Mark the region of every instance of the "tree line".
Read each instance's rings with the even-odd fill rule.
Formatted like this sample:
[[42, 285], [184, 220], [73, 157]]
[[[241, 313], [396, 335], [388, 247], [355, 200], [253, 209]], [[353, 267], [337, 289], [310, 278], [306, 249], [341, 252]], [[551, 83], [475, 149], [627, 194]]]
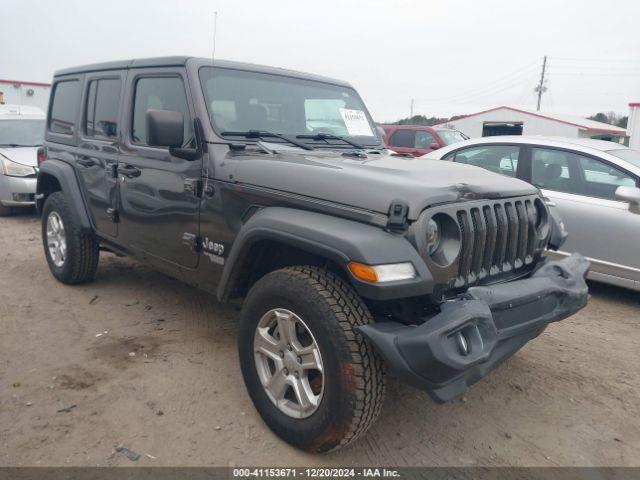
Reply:
[[[449, 118], [432, 116], [428, 117], [424, 115], [414, 115], [414, 116], [401, 119], [392, 123], [398, 125], [419, 125], [430, 126], [454, 121], [467, 115], [456, 115]], [[627, 128], [628, 117], [617, 114], [616, 112], [611, 111], [607, 113], [600, 112], [586, 118], [588, 119], [617, 126], [623, 128]]]

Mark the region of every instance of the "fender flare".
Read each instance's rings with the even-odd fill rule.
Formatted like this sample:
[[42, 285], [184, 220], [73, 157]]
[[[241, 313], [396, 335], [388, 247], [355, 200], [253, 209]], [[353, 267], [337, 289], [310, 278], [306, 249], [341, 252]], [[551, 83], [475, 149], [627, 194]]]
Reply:
[[44, 180], [45, 176], [50, 176], [55, 178], [58, 182], [62, 191], [68, 200], [68, 204], [76, 222], [81, 226], [83, 230], [94, 230], [93, 223], [80, 187], [73, 167], [67, 163], [54, 159], [49, 159], [42, 163], [38, 174], [36, 192], [36, 204], [38, 212], [42, 212], [46, 193], [44, 187]]
[[[244, 261], [251, 247], [259, 241], [270, 240], [294, 247], [326, 258], [338, 264], [350, 277], [352, 286], [362, 297], [380, 300], [386, 300], [427, 294], [433, 291], [433, 279], [426, 265], [414, 247], [405, 236], [388, 232], [379, 227], [316, 212], [283, 207], [266, 207], [256, 212], [243, 226], [234, 241], [223, 270], [217, 292], [218, 299], [222, 301], [227, 300], [238, 280], [238, 276]], [[383, 284], [375, 284], [361, 281], [351, 275], [346, 267], [350, 260], [371, 265], [412, 262], [417, 274], [416, 278]]]

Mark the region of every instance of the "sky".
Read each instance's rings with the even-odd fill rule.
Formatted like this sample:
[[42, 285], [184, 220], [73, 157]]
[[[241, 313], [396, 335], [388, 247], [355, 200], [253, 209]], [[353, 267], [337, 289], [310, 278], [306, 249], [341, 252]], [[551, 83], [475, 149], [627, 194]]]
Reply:
[[640, 1], [618, 0], [614, 3], [592, 0], [367, 0], [153, 0], [0, 0], [0, 79], [49, 82], [55, 70], [76, 65], [122, 59], [170, 55], [212, 56], [214, 12], [218, 11], [215, 57], [275, 66], [324, 75], [349, 81], [359, 92], [377, 122], [386, 122], [409, 116], [413, 99], [413, 114], [444, 117], [475, 112], [501, 105], [530, 109], [537, 107], [534, 89], [540, 80], [543, 57], [548, 56], [546, 79], [541, 111], [587, 116], [600, 111], [627, 114], [629, 102], [640, 101]]

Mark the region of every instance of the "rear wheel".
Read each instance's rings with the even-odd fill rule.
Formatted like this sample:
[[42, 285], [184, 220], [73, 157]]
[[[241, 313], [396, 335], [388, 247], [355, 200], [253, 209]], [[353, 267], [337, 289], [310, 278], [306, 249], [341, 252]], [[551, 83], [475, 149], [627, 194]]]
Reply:
[[83, 232], [80, 226], [75, 220], [62, 192], [55, 192], [48, 197], [44, 205], [42, 217], [42, 236], [46, 259], [50, 269], [55, 278], [64, 283], [75, 284], [86, 282], [93, 279], [97, 268], [99, 257], [99, 244], [93, 235]]
[[325, 452], [344, 446], [362, 435], [377, 418], [383, 402], [385, 383], [382, 360], [357, 330], [357, 326], [371, 322], [372, 318], [366, 306], [349, 285], [331, 273], [315, 267], [292, 267], [269, 273], [254, 285], [244, 302], [239, 331], [239, 347], [241, 366], [246, 385], [255, 406], [268, 426], [288, 443], [311, 452]]

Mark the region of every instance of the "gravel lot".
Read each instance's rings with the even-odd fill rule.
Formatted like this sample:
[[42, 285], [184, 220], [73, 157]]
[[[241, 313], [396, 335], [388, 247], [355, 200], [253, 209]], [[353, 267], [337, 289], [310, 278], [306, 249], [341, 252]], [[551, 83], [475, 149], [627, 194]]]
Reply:
[[[73, 288], [57, 283], [49, 273], [42, 253], [39, 218], [31, 213], [0, 219], [0, 466], [101, 465], [196, 466], [205, 465], [386, 465], [390, 466], [497, 465], [640, 465], [640, 294], [592, 283], [591, 304], [579, 314], [547, 329], [545, 333], [479, 383], [462, 400], [438, 406], [420, 392], [391, 379], [382, 416], [368, 435], [349, 448], [330, 455], [312, 456], [287, 446], [268, 430], [254, 410], [241, 379], [235, 345], [237, 309], [127, 259], [103, 254], [95, 283]], [[141, 455], [135, 464], [113, 446], [122, 445]]]

